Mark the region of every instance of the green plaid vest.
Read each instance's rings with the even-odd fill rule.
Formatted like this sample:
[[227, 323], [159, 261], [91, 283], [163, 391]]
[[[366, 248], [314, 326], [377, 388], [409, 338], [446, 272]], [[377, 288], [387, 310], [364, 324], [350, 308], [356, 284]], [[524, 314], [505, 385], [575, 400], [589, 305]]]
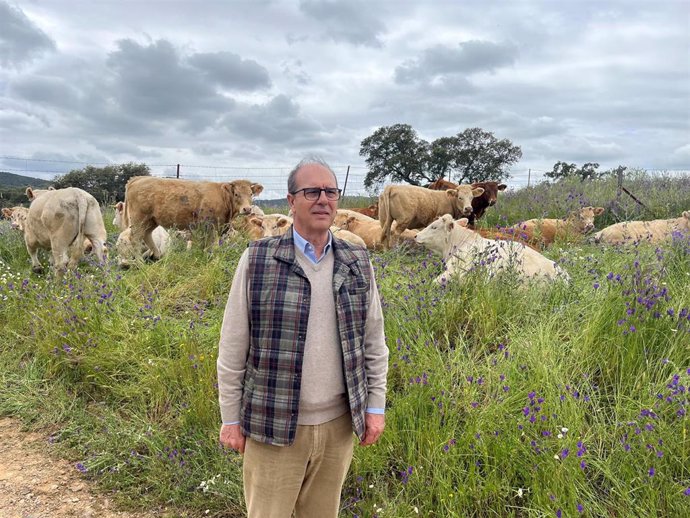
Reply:
[[[282, 236], [255, 241], [249, 245], [248, 257], [250, 341], [240, 418], [244, 434], [260, 442], [277, 445], [289, 445], [294, 441], [298, 416], [303, 356], [309, 316], [311, 286], [303, 270], [296, 260], [292, 229]], [[333, 288], [337, 318], [337, 325], [343, 358], [344, 375], [354, 431], [361, 441], [364, 434], [364, 419], [368, 395], [365, 361], [364, 332], [371, 293], [370, 264], [366, 250], [333, 236], [331, 250], [334, 255]]]

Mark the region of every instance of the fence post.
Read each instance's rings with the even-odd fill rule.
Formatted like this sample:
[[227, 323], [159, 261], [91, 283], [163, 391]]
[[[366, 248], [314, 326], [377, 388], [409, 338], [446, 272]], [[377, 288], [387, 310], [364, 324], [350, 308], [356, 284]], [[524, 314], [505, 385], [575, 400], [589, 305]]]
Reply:
[[342, 191], [342, 196], [346, 195], [345, 194], [346, 189], [348, 181], [349, 173], [350, 169], [350, 165], [347, 166], [346, 176], [344, 184]]
[[531, 168], [528, 168], [528, 178], [527, 187], [530, 187], [531, 175]]
[[179, 179], [180, 175], [180, 165], [178, 162], [176, 170], [176, 178]]

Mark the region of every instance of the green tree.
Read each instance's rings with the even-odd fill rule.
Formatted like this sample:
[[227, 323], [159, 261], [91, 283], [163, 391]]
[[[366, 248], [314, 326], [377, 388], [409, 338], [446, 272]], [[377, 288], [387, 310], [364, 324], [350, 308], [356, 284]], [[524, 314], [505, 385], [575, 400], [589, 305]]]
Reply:
[[521, 147], [515, 145], [508, 139], [499, 140], [490, 132], [476, 127], [467, 129], [453, 137], [437, 139], [432, 145], [432, 169], [437, 173], [444, 172], [435, 178], [448, 176], [457, 183], [470, 183], [486, 181], [500, 181], [510, 177], [509, 167], [522, 157]]
[[406, 182], [413, 185], [421, 185], [446, 177], [459, 183], [469, 183], [490, 180], [500, 181], [509, 177], [508, 167], [517, 161], [523, 156], [520, 148], [507, 139], [499, 140], [491, 133], [478, 128], [470, 128], [454, 136], [438, 138], [430, 144], [419, 137], [413, 128], [405, 123], [380, 128], [361, 142], [360, 155], [364, 157], [369, 169], [364, 181], [365, 187], [370, 191], [377, 191], [385, 181]]
[[597, 171], [599, 167], [599, 163], [590, 162], [586, 163], [579, 169], [575, 163], [568, 163], [560, 161], [553, 165], [552, 171], [546, 173], [545, 177], [549, 178], [556, 181], [567, 178], [576, 177], [582, 181], [598, 179], [605, 174]]
[[99, 168], [98, 167], [88, 166], [82, 169], [73, 170], [56, 178], [54, 182], [55, 188], [77, 187], [90, 193], [102, 204], [109, 203], [119, 200], [124, 200], [126, 182], [133, 176], [150, 176], [150, 169], [144, 164], [126, 163], [128, 164], [111, 165]]
[[419, 138], [416, 132], [409, 124], [397, 124], [392, 126], [382, 127], [361, 142], [360, 155], [364, 157], [369, 169], [364, 181], [365, 189], [376, 192], [389, 177], [391, 182], [405, 182], [415, 185], [421, 185], [424, 181], [429, 182], [434, 180], [427, 173], [428, 152], [429, 144], [425, 141]]

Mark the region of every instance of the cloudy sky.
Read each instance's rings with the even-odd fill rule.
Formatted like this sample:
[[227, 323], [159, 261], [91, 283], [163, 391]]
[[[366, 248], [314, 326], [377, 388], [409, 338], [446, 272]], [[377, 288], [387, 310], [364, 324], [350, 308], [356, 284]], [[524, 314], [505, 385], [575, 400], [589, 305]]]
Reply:
[[547, 171], [558, 161], [600, 163], [602, 169], [623, 165], [653, 169], [690, 169], [690, 1], [588, 0], [447, 0], [443, 1], [277, 0], [81, 0], [0, 0], [0, 170], [45, 177], [89, 163], [146, 162], [162, 174], [167, 164], [183, 164], [185, 174], [224, 175], [227, 167], [247, 168], [243, 176], [281, 174], [306, 154], [319, 154], [335, 165], [352, 165], [354, 176], [367, 172], [359, 152], [361, 140], [381, 126], [408, 123], [426, 140], [453, 135], [469, 127], [480, 127], [521, 147], [524, 157], [512, 168], [516, 183], [529, 171]]

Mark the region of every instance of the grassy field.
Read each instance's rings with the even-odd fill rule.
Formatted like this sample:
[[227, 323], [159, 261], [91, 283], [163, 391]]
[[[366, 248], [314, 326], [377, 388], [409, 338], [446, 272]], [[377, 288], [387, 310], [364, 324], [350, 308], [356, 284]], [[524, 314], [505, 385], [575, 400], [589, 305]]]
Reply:
[[[396, 250], [371, 255], [384, 304], [390, 358], [387, 430], [378, 445], [357, 449], [343, 495], [342, 517], [587, 516], [690, 516], [690, 426], [688, 394], [690, 383], [690, 236], [679, 235], [662, 246], [601, 247], [585, 243], [558, 243], [545, 252], [570, 273], [572, 283], [522, 289], [509, 277], [487, 280], [478, 272], [461, 284], [443, 289], [431, 282], [443, 269], [440, 259], [421, 250]], [[52, 441], [84, 476], [117, 493], [123, 505], [134, 508], [167, 507], [169, 516], [242, 516], [240, 457], [218, 448], [219, 418], [215, 366], [220, 323], [234, 268], [247, 240], [239, 238], [205, 250], [176, 243], [170, 254], [158, 262], [128, 271], [88, 264], [59, 284], [50, 277], [33, 275], [21, 236], [3, 223], [0, 229], [0, 323], [4, 332], [0, 354], [0, 414], [19, 417], [29, 428], [50, 430]], [[488, 210], [485, 225], [512, 223], [532, 217], [561, 215], [584, 204], [610, 209], [597, 223], [598, 228], [616, 220], [610, 212], [616, 181], [539, 185], [500, 197], [498, 206]], [[625, 185], [645, 202], [651, 213], [626, 200], [616, 209], [627, 218], [675, 217], [690, 207], [690, 178], [651, 178], [638, 173]]]

